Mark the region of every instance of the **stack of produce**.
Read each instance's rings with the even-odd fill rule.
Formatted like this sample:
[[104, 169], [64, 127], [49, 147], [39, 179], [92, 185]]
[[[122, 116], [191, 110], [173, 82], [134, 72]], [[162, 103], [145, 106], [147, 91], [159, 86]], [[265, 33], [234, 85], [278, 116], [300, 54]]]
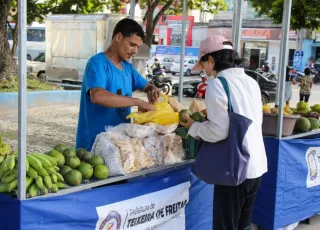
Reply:
[[[268, 105], [263, 105], [263, 113], [266, 114], [277, 114], [279, 113], [279, 109], [277, 108], [272, 108], [271, 110], [270, 104], [266, 104]], [[289, 106], [286, 105], [283, 110], [283, 114], [288, 116], [293, 115], [293, 113]]]
[[[61, 144], [59, 144], [52, 150], [45, 154], [39, 153], [31, 153], [26, 155], [26, 189], [27, 197], [33, 197], [50, 193], [55, 193], [68, 186], [75, 186], [94, 178], [100, 180], [108, 178], [109, 171], [108, 169], [104, 164], [104, 159], [100, 156], [93, 156], [91, 152], [89, 152], [84, 149], [79, 149], [76, 151]], [[3, 143], [0, 135], [0, 192], [15, 196], [17, 195], [18, 177], [18, 156], [17, 151], [12, 153], [10, 145]]]
[[70, 186], [76, 186], [93, 178], [100, 180], [107, 178], [109, 174], [109, 170], [104, 164], [104, 159], [100, 156], [93, 156], [91, 152], [81, 148], [76, 151], [62, 144], [60, 144], [55, 146], [53, 150], [49, 151], [47, 154], [52, 157], [56, 158], [58, 161], [59, 172], [63, 177], [66, 183]]
[[[41, 194], [46, 194], [50, 192], [58, 192], [58, 190], [66, 187], [62, 175], [58, 172], [57, 161], [55, 158], [39, 153], [32, 153], [26, 155], [26, 189], [28, 197], [34, 197]], [[1, 178], [0, 192], [5, 193], [11, 193], [16, 194], [17, 190], [18, 180], [18, 172], [17, 163], [18, 157], [16, 151], [15, 153], [8, 155], [4, 158], [0, 166], [0, 180]]]
[[294, 114], [298, 114], [304, 117], [309, 118], [314, 118], [319, 119], [320, 117], [320, 104], [316, 104], [312, 106], [311, 105], [310, 109], [308, 103], [303, 102], [299, 102], [297, 105], [297, 106], [293, 111]]

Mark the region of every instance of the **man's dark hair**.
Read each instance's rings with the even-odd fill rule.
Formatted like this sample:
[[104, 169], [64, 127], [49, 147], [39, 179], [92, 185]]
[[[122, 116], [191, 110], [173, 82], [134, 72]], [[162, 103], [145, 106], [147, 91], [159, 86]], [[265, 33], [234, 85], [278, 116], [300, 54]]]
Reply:
[[311, 71], [310, 72], [310, 68], [305, 68], [304, 73], [306, 75], [310, 75]]
[[243, 59], [239, 58], [239, 56], [237, 52], [233, 50], [228, 49], [224, 49], [206, 55], [201, 58], [201, 61], [207, 61], [210, 55], [211, 56], [212, 56], [215, 62], [214, 69], [215, 70], [219, 72], [230, 68], [236, 67], [240, 67], [243, 61]]
[[117, 23], [113, 32], [112, 39], [116, 36], [116, 34], [120, 33], [124, 36], [122, 37], [129, 37], [133, 35], [137, 35], [138, 36], [143, 40], [144, 40], [145, 36], [143, 29], [136, 21], [128, 18], [126, 18], [121, 20]]

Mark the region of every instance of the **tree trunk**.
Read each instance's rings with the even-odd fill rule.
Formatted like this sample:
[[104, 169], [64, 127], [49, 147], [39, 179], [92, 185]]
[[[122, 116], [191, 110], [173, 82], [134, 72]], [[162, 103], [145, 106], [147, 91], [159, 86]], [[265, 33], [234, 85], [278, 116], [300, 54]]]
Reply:
[[152, 16], [154, 16], [154, 12], [157, 6], [159, 1], [154, 1], [152, 5], [153, 6], [149, 6], [145, 16], [144, 19], [145, 22], [146, 20], [146, 35], [144, 43], [151, 47], [152, 43], [154, 30], [156, 26], [159, 21], [160, 17], [165, 14], [165, 11], [169, 9], [169, 8], [173, 2], [173, 0], [168, 0], [167, 2], [161, 9], [155, 17]]
[[11, 80], [16, 72], [17, 68], [16, 64], [10, 51], [9, 42], [8, 44], [7, 35], [7, 18], [11, 3], [12, 0], [1, 0], [0, 3], [0, 81], [2, 81], [6, 79]]
[[153, 15], [154, 11], [153, 11], [149, 9], [148, 9], [146, 13], [146, 34], [144, 43], [148, 45], [150, 47], [151, 47], [153, 39], [153, 34], [154, 30], [153, 23]]
[[13, 42], [11, 50], [11, 54], [14, 56], [16, 52], [18, 44], [18, 27], [19, 29], [18, 15], [16, 18], [15, 26], [12, 30], [12, 40]]

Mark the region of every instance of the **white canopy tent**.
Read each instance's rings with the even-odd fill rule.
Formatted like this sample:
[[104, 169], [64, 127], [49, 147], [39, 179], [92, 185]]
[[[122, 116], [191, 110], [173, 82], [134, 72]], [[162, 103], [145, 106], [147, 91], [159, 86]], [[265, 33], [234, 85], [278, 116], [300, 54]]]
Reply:
[[[19, 119], [18, 130], [18, 141], [19, 161], [18, 165], [19, 169], [19, 177], [18, 196], [19, 200], [26, 200], [26, 145], [27, 137], [26, 133], [27, 123], [27, 91], [26, 82], [27, 78], [26, 57], [26, 19], [27, 13], [26, 6], [27, 8], [26, 0], [18, 0], [18, 15], [20, 27], [18, 32], [19, 36], [19, 89], [18, 94], [19, 102], [18, 115]], [[288, 43], [290, 23], [290, 16], [292, 0], [284, 0], [284, 9], [282, 27], [280, 58], [280, 70], [278, 80], [278, 96], [280, 103], [279, 105], [281, 109], [284, 104], [284, 88], [287, 57]], [[243, 0], [234, 0], [234, 13], [233, 42], [236, 50], [240, 52], [241, 19], [242, 14], [241, 11]], [[180, 60], [183, 60], [185, 53], [185, 42], [187, 14], [187, 6], [188, 0], [184, 0], [183, 7], [182, 39]], [[279, 109], [278, 126], [278, 133], [277, 138], [281, 139], [282, 133], [283, 110]], [[180, 78], [179, 101], [182, 101], [183, 95], [183, 71], [180, 71]], [[131, 10], [130, 16], [134, 19], [134, 10]], [[135, 0], [131, 0], [132, 9], [135, 4]], [[183, 62], [180, 62], [180, 69], [183, 70]]]

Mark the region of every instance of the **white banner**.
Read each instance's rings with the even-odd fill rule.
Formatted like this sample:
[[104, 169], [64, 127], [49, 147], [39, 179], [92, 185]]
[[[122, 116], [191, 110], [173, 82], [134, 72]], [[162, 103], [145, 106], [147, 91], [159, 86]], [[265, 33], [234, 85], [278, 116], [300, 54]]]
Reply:
[[308, 167], [308, 172], [306, 184], [307, 184], [307, 188], [308, 188], [320, 185], [320, 147], [312, 147], [308, 149], [306, 153], [306, 160]]
[[185, 230], [185, 207], [189, 201], [189, 194], [190, 182], [186, 182], [176, 186], [127, 200], [99, 207], [96, 207], [99, 219], [96, 225], [96, 230], [156, 230], [166, 230], [170, 229], [175, 230]]

